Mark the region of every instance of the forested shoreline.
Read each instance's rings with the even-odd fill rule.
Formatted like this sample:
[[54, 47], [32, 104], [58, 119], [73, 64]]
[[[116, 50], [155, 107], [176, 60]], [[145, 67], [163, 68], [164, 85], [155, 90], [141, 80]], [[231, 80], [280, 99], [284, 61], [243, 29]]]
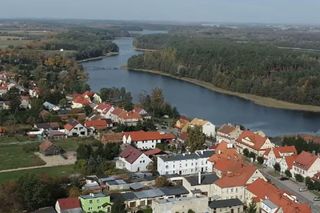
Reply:
[[134, 56], [128, 60], [128, 69], [138, 69], [157, 70], [174, 76], [191, 78], [210, 83], [217, 87], [236, 92], [252, 94], [300, 104], [316, 105], [320, 105], [320, 85], [317, 83], [320, 79], [320, 68], [319, 53], [309, 53], [283, 49], [280, 49], [270, 44], [264, 44], [252, 42], [242, 43], [226, 39], [200, 38], [192, 38], [184, 36], [160, 35], [150, 35], [137, 38], [134, 43], [137, 48], [156, 49], [160, 51], [146, 52], [142, 55]]

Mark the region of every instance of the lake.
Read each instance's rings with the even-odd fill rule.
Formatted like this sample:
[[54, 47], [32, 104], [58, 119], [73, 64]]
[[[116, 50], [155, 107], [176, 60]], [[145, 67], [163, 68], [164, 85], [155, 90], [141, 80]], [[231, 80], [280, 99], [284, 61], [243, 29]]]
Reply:
[[221, 94], [190, 83], [159, 75], [141, 72], [131, 71], [121, 68], [131, 56], [142, 53], [133, 49], [132, 38], [119, 38], [114, 41], [119, 46], [120, 50], [119, 55], [105, 58], [98, 61], [83, 62], [83, 66], [89, 75], [89, 84], [92, 90], [97, 91], [104, 87], [124, 87], [131, 92], [135, 102], [137, 101], [140, 93], [149, 92], [156, 87], [162, 88], [167, 101], [178, 108], [180, 114], [185, 115], [191, 118], [197, 117], [209, 120], [216, 125], [220, 125], [224, 123], [230, 123], [241, 124], [248, 128], [255, 130], [261, 130], [270, 136], [274, 136], [306, 132], [313, 133], [319, 131], [320, 125], [320, 113], [303, 112], [270, 108], [257, 105], [251, 102], [237, 97]]

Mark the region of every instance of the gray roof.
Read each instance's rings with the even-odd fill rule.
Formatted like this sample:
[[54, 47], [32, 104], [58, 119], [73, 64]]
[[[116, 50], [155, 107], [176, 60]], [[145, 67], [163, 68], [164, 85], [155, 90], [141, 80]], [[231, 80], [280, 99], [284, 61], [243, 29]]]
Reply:
[[180, 154], [164, 155], [158, 156], [164, 161], [172, 161], [189, 160], [203, 158], [208, 158], [215, 152], [211, 150], [200, 150], [202, 151], [197, 151], [194, 153], [184, 153]]
[[159, 188], [164, 194], [168, 196], [175, 195], [189, 194], [189, 191], [185, 188], [182, 186], [175, 186], [171, 187], [163, 187]]
[[279, 207], [273, 203], [273, 202], [268, 199], [267, 199], [262, 202], [270, 208], [272, 209], [276, 209]]
[[223, 208], [237, 206], [243, 205], [243, 203], [238, 199], [228, 199], [224, 200], [218, 200], [210, 201], [209, 203], [209, 207], [212, 209], [219, 208]]
[[138, 182], [130, 184], [130, 188], [134, 190], [136, 190], [144, 188], [144, 185]]
[[159, 189], [151, 189], [142, 191], [138, 192], [135, 192], [135, 196], [140, 199], [145, 198], [151, 198], [160, 197], [164, 195], [164, 193]]
[[137, 198], [134, 192], [125, 192], [127, 193], [122, 193], [121, 195], [124, 201], [128, 201], [132, 200], [137, 199]]
[[[204, 185], [211, 184], [218, 180], [219, 178], [215, 173], [211, 173], [209, 174], [201, 174], [201, 183], [200, 185]], [[191, 186], [199, 185], [198, 181], [198, 174], [195, 175], [187, 176], [184, 178], [189, 182]]]
[[97, 193], [95, 194], [92, 195], [94, 196], [91, 196], [92, 194], [84, 195], [79, 196], [84, 199], [89, 199], [101, 197], [105, 197], [108, 196], [102, 193]]

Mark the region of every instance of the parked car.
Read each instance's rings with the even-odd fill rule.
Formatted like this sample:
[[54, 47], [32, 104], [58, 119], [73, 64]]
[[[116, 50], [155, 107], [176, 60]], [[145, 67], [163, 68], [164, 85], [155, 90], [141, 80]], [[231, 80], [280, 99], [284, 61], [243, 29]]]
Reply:
[[289, 178], [284, 176], [281, 176], [279, 179], [282, 181], [289, 180]]
[[299, 192], [303, 192], [308, 190], [307, 187], [300, 187], [299, 190]]
[[320, 201], [320, 197], [314, 197], [313, 200], [316, 201]]

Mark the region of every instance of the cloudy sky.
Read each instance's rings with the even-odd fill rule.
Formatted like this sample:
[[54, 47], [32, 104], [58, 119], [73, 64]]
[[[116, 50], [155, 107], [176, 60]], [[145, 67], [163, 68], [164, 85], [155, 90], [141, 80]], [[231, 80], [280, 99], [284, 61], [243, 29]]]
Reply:
[[142, 20], [198, 22], [223, 22], [278, 23], [320, 24], [320, 0], [0, 0], [0, 18], [70, 18], [93, 19], [133, 20]]

